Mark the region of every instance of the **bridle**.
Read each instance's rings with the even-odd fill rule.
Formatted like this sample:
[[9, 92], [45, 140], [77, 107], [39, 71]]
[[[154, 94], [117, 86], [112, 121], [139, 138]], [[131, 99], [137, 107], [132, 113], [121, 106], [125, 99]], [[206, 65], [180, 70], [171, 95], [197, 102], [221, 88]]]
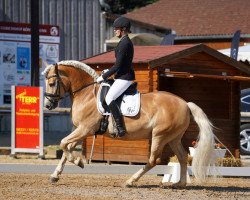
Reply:
[[[55, 63], [55, 74], [48, 76], [46, 76], [46, 80], [49, 80], [51, 78], [56, 78], [56, 80], [55, 85], [56, 89], [54, 93], [50, 93], [46, 92], [44, 93], [44, 97], [48, 99], [52, 104], [57, 104], [59, 101], [60, 100], [70, 95], [71, 94], [65, 95], [62, 98], [60, 95], [61, 93], [60, 84], [63, 88], [65, 94], [67, 92], [66, 87], [62, 80], [62, 79], [59, 74], [58, 67], [57, 63], [56, 65]], [[72, 92], [72, 95], [76, 95], [74, 94], [96, 83], [98, 82], [91, 82], [90, 84], [84, 85]]]

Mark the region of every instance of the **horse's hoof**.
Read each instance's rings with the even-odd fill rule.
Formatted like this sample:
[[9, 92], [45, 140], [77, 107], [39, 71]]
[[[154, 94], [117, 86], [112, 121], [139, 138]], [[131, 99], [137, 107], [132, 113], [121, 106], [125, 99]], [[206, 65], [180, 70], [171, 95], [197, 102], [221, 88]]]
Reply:
[[126, 188], [130, 188], [134, 187], [134, 185], [126, 184], [125, 185]]
[[84, 163], [82, 159], [81, 159], [78, 164], [79, 167], [83, 169], [84, 167]]
[[171, 186], [173, 189], [181, 189], [186, 187], [186, 183], [176, 183]]
[[159, 185], [160, 188], [165, 188], [167, 186], [162, 182], [160, 182]]
[[83, 160], [79, 157], [77, 157], [77, 158], [74, 162], [75, 165], [78, 166], [83, 169], [84, 168], [84, 164]]
[[50, 184], [51, 183], [55, 183], [58, 182], [59, 178], [57, 177], [52, 177], [52, 175], [49, 179]]
[[130, 188], [134, 187], [134, 184], [131, 182], [126, 182], [125, 187]]
[[167, 188], [171, 188], [173, 184], [169, 182], [160, 182], [159, 185], [159, 187], [164, 189]]

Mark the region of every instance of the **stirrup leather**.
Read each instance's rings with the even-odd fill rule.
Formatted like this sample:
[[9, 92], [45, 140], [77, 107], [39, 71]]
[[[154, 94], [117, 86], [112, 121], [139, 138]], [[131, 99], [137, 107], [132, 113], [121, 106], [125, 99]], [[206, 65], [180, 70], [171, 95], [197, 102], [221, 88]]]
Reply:
[[109, 116], [108, 115], [104, 115], [102, 119], [101, 120], [99, 130], [98, 130], [94, 133], [97, 135], [103, 135], [107, 130], [109, 122], [108, 120]]

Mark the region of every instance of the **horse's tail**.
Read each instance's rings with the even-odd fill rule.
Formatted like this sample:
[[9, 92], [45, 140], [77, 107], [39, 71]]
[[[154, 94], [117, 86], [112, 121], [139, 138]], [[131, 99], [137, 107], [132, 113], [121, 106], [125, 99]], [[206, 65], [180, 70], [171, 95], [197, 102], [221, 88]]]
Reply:
[[192, 160], [192, 171], [196, 179], [200, 182], [204, 182], [207, 175], [208, 169], [212, 161], [213, 156], [214, 152], [214, 143], [215, 145], [213, 130], [213, 126], [202, 109], [195, 104], [191, 102], [187, 103], [187, 104], [193, 116], [195, 121], [198, 125], [200, 130], [199, 131], [199, 136], [197, 145], [195, 148], [195, 153]]

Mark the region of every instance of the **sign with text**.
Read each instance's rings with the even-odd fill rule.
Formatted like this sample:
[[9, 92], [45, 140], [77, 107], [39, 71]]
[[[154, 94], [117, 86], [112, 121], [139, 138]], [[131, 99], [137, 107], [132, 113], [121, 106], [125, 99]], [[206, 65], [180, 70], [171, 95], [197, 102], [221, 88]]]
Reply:
[[12, 108], [12, 150], [13, 150], [11, 154], [15, 154], [15, 152], [25, 152], [38, 153], [43, 154], [43, 91], [42, 87], [17, 86], [12, 86], [12, 103], [13, 101]]
[[[0, 106], [11, 106], [11, 85], [26, 86], [31, 86], [31, 24], [22, 23], [4, 22], [0, 22]], [[48, 25], [39, 25], [39, 66], [40, 76], [39, 78], [40, 82], [40, 86], [45, 87], [44, 78], [41, 73], [45, 68], [45, 63], [52, 64], [58, 62], [59, 58], [59, 42], [60, 44], [59, 28], [58, 26]]]

